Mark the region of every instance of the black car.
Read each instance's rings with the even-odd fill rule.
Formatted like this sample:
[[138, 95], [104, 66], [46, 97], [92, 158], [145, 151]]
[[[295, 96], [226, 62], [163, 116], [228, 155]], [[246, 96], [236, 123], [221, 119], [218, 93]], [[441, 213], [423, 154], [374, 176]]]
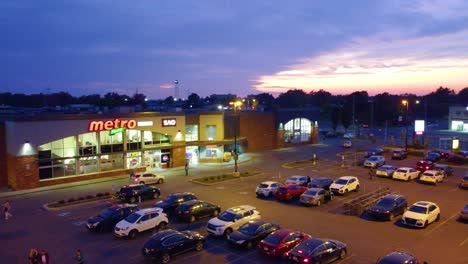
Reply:
[[155, 207], [162, 208], [165, 213], [169, 213], [174, 211], [178, 206], [184, 202], [190, 201], [193, 200], [197, 200], [197, 198], [194, 193], [188, 192], [176, 192], [178, 193], [173, 193], [171, 194], [162, 201], [157, 202], [152, 206]]
[[407, 151], [403, 150], [393, 150], [392, 155], [392, 159], [400, 159], [398, 160], [406, 159], [408, 154]]
[[408, 253], [402, 252], [393, 252], [383, 257], [378, 260], [377, 264], [423, 264], [418, 260], [412, 255]]
[[310, 238], [305, 240], [295, 247], [289, 252], [287, 254], [290, 260], [294, 262], [301, 263], [329, 263], [336, 260], [345, 258], [347, 253], [347, 246], [343, 243], [335, 240], [331, 240], [314, 238]]
[[279, 229], [281, 227], [277, 224], [267, 222], [263, 220], [258, 219], [256, 220], [252, 220], [248, 222], [243, 225], [236, 231], [228, 235], [227, 239], [230, 244], [234, 246], [241, 247], [245, 247], [249, 249], [256, 245], [263, 239], [271, 233]]
[[446, 159], [449, 157], [450, 157], [450, 152], [444, 150], [440, 150], [436, 149], [435, 150], [431, 150], [427, 152], [430, 153], [435, 153], [439, 154], [441, 158]]
[[192, 250], [201, 251], [204, 246], [205, 238], [197, 232], [187, 230], [181, 232], [176, 230], [168, 229], [157, 232], [151, 236], [145, 243], [142, 249], [142, 254], [145, 259], [156, 261], [163, 263], [168, 263], [172, 256], [178, 255]]
[[160, 195], [160, 189], [156, 187], [152, 187], [147, 185], [141, 184], [136, 184], [134, 185], [130, 185], [121, 187], [117, 194], [118, 197], [121, 201], [126, 202], [134, 203], [138, 201], [139, 199], [143, 200], [150, 199], [157, 199]]
[[313, 178], [308, 185], [309, 188], [322, 188], [326, 190], [328, 190], [330, 186], [333, 182], [335, 180], [328, 178]]
[[113, 205], [101, 212], [97, 216], [89, 218], [86, 224], [86, 228], [91, 231], [97, 231], [101, 232], [113, 230], [115, 226], [120, 220], [124, 219], [129, 215], [134, 212], [139, 210], [138, 206], [133, 204], [120, 204], [118, 205]]
[[401, 215], [404, 213], [407, 207], [407, 202], [406, 198], [401, 195], [389, 194], [382, 198], [378, 203], [373, 206], [368, 210], [368, 214], [373, 217], [378, 219], [393, 220], [394, 216]]
[[429, 152], [429, 154], [428, 152], [424, 158], [424, 160], [433, 162], [433, 163], [438, 161], [442, 158], [441, 157], [438, 153], [433, 152]]
[[373, 148], [375, 149], [370, 149], [367, 151], [365, 156], [366, 158], [374, 155], [382, 155], [384, 151], [382, 150], [384, 149], [378, 148]]
[[182, 203], [178, 206], [175, 211], [177, 217], [185, 221], [193, 222], [200, 218], [212, 216], [212, 217], [216, 217], [220, 213], [221, 209], [219, 205], [216, 205], [202, 201], [198, 200], [193, 200]]

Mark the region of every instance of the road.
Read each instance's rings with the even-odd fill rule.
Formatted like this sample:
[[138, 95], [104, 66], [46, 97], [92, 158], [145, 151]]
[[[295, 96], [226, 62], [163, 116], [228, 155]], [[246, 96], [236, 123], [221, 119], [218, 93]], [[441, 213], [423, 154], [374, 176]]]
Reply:
[[[239, 164], [240, 171], [257, 171], [263, 174], [236, 181], [210, 186], [205, 186], [187, 182], [191, 178], [233, 171], [231, 166], [194, 166], [190, 171], [190, 176], [186, 177], [183, 170], [175, 170], [166, 172], [166, 182], [160, 186], [164, 196], [177, 191], [192, 191], [201, 199], [221, 205], [222, 209], [242, 204], [255, 205], [264, 219], [279, 223], [282, 227], [304, 231], [315, 237], [330, 238], [345, 242], [348, 246], [348, 258], [335, 263], [373, 263], [379, 257], [395, 250], [407, 251], [430, 263], [468, 264], [468, 224], [458, 221], [457, 214], [464, 204], [468, 203], [468, 191], [457, 188], [459, 180], [467, 171], [463, 168], [455, 168], [455, 175], [437, 186], [424, 185], [415, 181], [402, 182], [381, 178], [367, 179], [367, 169], [356, 167], [341, 168], [335, 164], [336, 153], [342, 149], [339, 145], [340, 140], [328, 140], [326, 145], [314, 145], [253, 153], [250, 161]], [[3, 263], [22, 263], [26, 260], [28, 250], [33, 247], [49, 250], [53, 263], [73, 263], [74, 251], [79, 248], [84, 252], [88, 263], [144, 263], [140, 251], [143, 244], [152, 232], [142, 234], [133, 240], [115, 238], [112, 233], [98, 234], [88, 232], [84, 226], [85, 220], [112, 204], [107, 200], [63, 209], [59, 211], [45, 211], [41, 206], [46, 203], [65, 198], [110, 190], [112, 185], [124, 185], [126, 179], [113, 182], [108, 182], [38, 193], [34, 193], [12, 198], [14, 219], [3, 221], [0, 227], [0, 253]], [[441, 220], [424, 229], [415, 229], [402, 226], [398, 218], [391, 222], [379, 222], [360, 217], [343, 215], [342, 208], [344, 203], [366, 192], [374, 190], [380, 187], [389, 187], [393, 191], [404, 195], [410, 204], [420, 200], [428, 200], [437, 203], [441, 208]], [[308, 175], [314, 177], [321, 176], [335, 178], [346, 175], [353, 175], [358, 177], [361, 183], [361, 192], [338, 197], [329, 203], [318, 207], [302, 207], [295, 202], [283, 203], [268, 199], [257, 199], [254, 192], [257, 185], [264, 180], [284, 181], [289, 175]], [[281, 263], [260, 256], [256, 250], [242, 250], [230, 248], [222, 238], [208, 237], [204, 251], [185, 254], [174, 258], [172, 263]], [[202, 220], [192, 224], [181, 223], [171, 217], [170, 228], [196, 230], [207, 236], [205, 226], [208, 219]], [[312, 153], [316, 153], [322, 159], [318, 164], [289, 169], [281, 167], [283, 163], [311, 158]], [[399, 166], [414, 165], [418, 158], [411, 157], [402, 161], [391, 161], [387, 159], [387, 163]], [[147, 201], [140, 204], [141, 208], [148, 207], [156, 201]], [[357, 143], [359, 147], [368, 147], [370, 143], [366, 141]]]

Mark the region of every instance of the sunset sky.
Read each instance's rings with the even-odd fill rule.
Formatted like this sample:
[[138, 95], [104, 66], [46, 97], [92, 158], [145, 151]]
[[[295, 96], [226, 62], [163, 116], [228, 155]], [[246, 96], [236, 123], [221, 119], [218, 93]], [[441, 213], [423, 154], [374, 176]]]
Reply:
[[241, 96], [266, 92], [276, 95], [291, 89], [302, 89], [307, 92], [322, 89], [335, 94], [345, 94], [364, 90], [373, 95], [387, 91], [393, 94], [411, 93], [423, 95], [436, 90], [440, 86], [452, 88], [457, 92], [468, 85], [468, 0], [361, 0], [345, 1], [331, 0], [273, 1], [239, 0], [235, 1], [207, 0], [198, 1], [188, 0], [173, 1], [153, 0], [2, 0], [0, 6], [0, 92], [24, 93], [28, 94], [66, 91], [76, 96], [89, 94], [114, 92], [131, 95], [137, 90], [154, 100], [174, 96], [174, 80], [179, 80], [180, 97], [185, 98], [192, 92], [202, 96], [231, 93]]

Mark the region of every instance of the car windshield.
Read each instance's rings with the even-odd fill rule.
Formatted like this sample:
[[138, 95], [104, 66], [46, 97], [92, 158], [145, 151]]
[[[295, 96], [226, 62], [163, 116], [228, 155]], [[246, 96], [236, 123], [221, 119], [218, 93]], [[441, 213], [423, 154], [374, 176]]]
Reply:
[[304, 193], [307, 195], [315, 196], [317, 193], [317, 191], [313, 190], [309, 190]]
[[427, 212], [427, 208], [425, 207], [414, 205], [412, 206], [411, 206], [408, 210], [412, 212], [424, 214], [428, 213]]
[[169, 204], [175, 203], [176, 201], [176, 199], [177, 201], [179, 197], [175, 195], [170, 195], [163, 201]]
[[263, 184], [263, 183], [259, 185], [259, 188], [267, 188], [270, 186], [267, 184]]
[[376, 157], [371, 157], [367, 160], [370, 161], [376, 161], [379, 159]]
[[394, 205], [394, 203], [393, 199], [384, 199], [386, 198], [382, 199], [376, 204], [383, 207], [390, 207]]
[[433, 174], [428, 172], [424, 172], [423, 175], [426, 176], [430, 176], [431, 177], [436, 175]]
[[334, 183], [341, 185], [346, 185], [348, 182], [348, 180], [343, 179], [339, 179]]
[[311, 184], [315, 185], [316, 184], [318, 185], [325, 184], [329, 181], [326, 179], [312, 179], [311, 182]]
[[397, 172], [405, 173], [408, 171], [405, 169], [398, 169]]
[[111, 209], [107, 209], [103, 211], [99, 214], [100, 217], [106, 219], [104, 218], [109, 218], [113, 215], [115, 211]]
[[120, 189], [120, 193], [129, 193], [133, 191], [134, 189], [130, 187], [124, 187]]
[[233, 222], [236, 216], [237, 215], [231, 212], [225, 211], [219, 215], [218, 218], [223, 221], [229, 222]]
[[266, 242], [274, 245], [278, 245], [281, 242], [282, 238], [281, 236], [274, 235], [270, 235], [268, 236], [263, 240]]
[[288, 180], [294, 181], [298, 181], [300, 179], [297, 177], [292, 177]]
[[178, 208], [182, 211], [186, 211], [190, 209], [191, 205], [181, 204]]
[[296, 247], [298, 250], [302, 250], [304, 255], [310, 255], [313, 250], [322, 244], [322, 241], [320, 240], [315, 239], [311, 238], [312, 239], [308, 239], [303, 242]]
[[141, 216], [142, 215], [135, 213], [130, 214], [127, 218], [124, 219], [128, 222], [131, 223], [135, 223]]
[[390, 170], [393, 168], [391, 166], [385, 165], [383, 166], [382, 166], [377, 170]]
[[254, 235], [256, 230], [258, 226], [248, 223], [239, 228], [239, 232], [240, 232], [246, 235]]

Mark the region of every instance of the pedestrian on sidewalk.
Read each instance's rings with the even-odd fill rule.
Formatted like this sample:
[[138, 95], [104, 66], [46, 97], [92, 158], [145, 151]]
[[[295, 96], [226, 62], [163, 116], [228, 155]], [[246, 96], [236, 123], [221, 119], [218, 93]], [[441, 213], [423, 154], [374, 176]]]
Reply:
[[75, 258], [78, 264], [84, 264], [84, 256], [80, 249], [79, 248], [76, 252], [76, 254]]
[[185, 176], [188, 176], [188, 168], [189, 170], [188, 166], [188, 162], [186, 162], [185, 165]]
[[373, 180], [373, 177], [375, 173], [375, 170], [372, 166], [369, 171], [369, 179], [372, 180]]
[[50, 263], [50, 259], [49, 254], [46, 250], [42, 249], [44, 250], [41, 250], [40, 257], [40, 263], [43, 264], [48, 264]]
[[38, 249], [32, 248], [31, 248], [29, 252], [28, 258], [29, 262], [29, 264], [37, 264], [41, 263], [39, 261], [39, 254], [37, 250]]
[[9, 200], [6, 200], [3, 206], [3, 208], [5, 220], [7, 220], [13, 216], [11, 213], [11, 206]]

